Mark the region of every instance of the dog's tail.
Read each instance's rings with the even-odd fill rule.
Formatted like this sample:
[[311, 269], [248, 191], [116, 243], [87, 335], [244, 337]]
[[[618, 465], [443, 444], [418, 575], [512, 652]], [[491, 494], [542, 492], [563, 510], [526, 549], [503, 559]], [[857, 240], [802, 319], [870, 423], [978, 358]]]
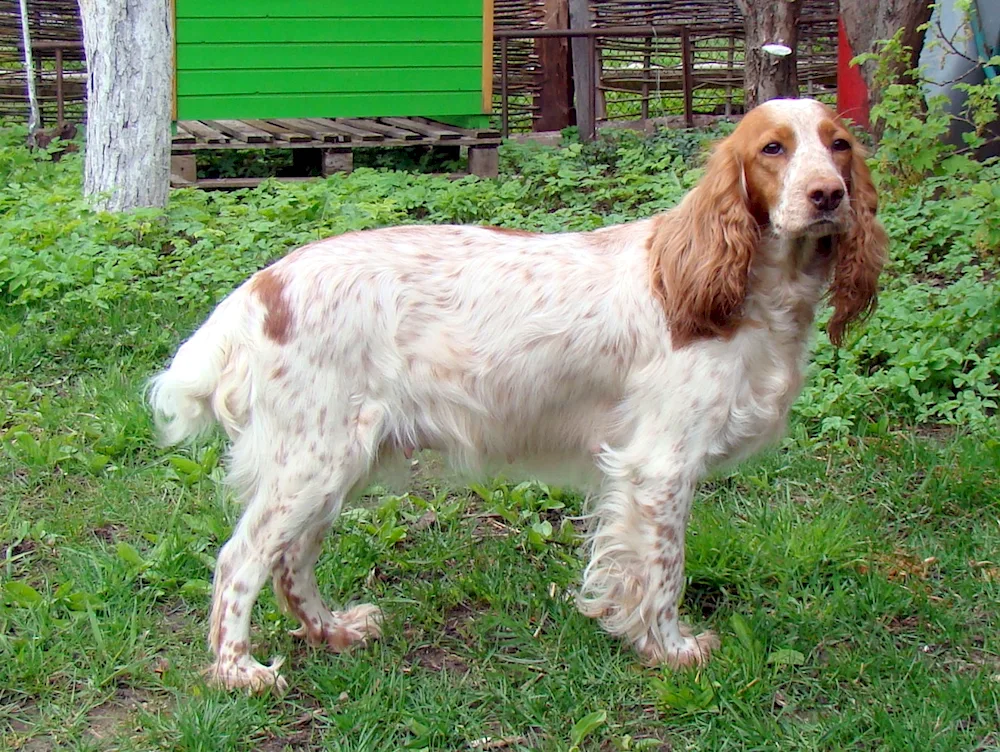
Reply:
[[149, 385], [148, 400], [152, 408], [160, 445], [168, 446], [190, 440], [208, 429], [217, 420], [231, 437], [238, 435], [246, 423], [250, 408], [252, 395], [249, 354], [244, 330], [246, 317], [240, 314], [248, 295], [242, 287], [220, 304], [207, 321], [180, 347], [168, 369], [152, 378]]

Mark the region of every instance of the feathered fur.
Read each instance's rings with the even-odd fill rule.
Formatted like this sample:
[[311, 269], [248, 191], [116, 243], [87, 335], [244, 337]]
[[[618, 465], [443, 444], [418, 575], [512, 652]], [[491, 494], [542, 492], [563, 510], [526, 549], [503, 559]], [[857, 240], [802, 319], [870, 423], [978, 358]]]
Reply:
[[337, 650], [379, 634], [379, 610], [366, 605], [333, 612], [321, 600], [313, 571], [325, 534], [345, 502], [385, 463], [423, 448], [443, 451], [466, 470], [519, 461], [543, 477], [575, 475], [592, 491], [588, 564], [580, 591], [580, 609], [632, 644], [646, 661], [680, 667], [703, 661], [718, 642], [709, 631], [695, 636], [678, 620], [684, 569], [684, 534], [696, 483], [712, 465], [748, 454], [779, 433], [799, 388], [815, 312], [833, 279], [831, 337], [839, 343], [846, 326], [872, 309], [886, 238], [875, 219], [876, 195], [859, 149], [833, 113], [814, 101], [770, 101], [750, 113], [709, 159], [703, 179], [679, 206], [665, 215], [587, 233], [543, 235], [478, 227], [401, 227], [342, 235], [296, 250], [237, 289], [180, 349], [169, 369], [154, 379], [150, 397], [166, 442], [181, 441], [218, 419], [232, 439], [231, 475], [247, 507], [217, 562], [210, 627], [211, 679], [227, 687], [284, 687], [277, 663], [264, 667], [250, 655], [250, 609], [268, 576], [284, 609], [301, 623], [297, 635]]

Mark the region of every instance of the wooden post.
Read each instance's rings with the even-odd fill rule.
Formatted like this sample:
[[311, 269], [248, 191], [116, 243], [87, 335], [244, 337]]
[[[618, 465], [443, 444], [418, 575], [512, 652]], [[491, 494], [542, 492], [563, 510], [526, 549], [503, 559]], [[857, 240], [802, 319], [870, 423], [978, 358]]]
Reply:
[[652, 57], [652, 37], [646, 37], [645, 42], [643, 60], [642, 81], [640, 110], [640, 117], [643, 122], [649, 119], [650, 89], [650, 78], [652, 75], [651, 65]]
[[501, 136], [506, 139], [509, 135], [508, 69], [508, 40], [505, 36], [500, 39], [501, 55]]
[[351, 148], [342, 149], [322, 149], [322, 159], [321, 174], [326, 177], [338, 172], [349, 173], [353, 171], [353, 152]]
[[[570, 111], [572, 107], [572, 88], [570, 76], [570, 57], [568, 40], [564, 38], [550, 37], [537, 39], [535, 45], [543, 73], [541, 89], [535, 98], [535, 103], [540, 113], [534, 124], [534, 130], [540, 131], [558, 130], [570, 125]], [[544, 0], [544, 28], [554, 30], [569, 28], [569, 9], [567, 0]]]
[[692, 49], [690, 41], [689, 28], [685, 25], [681, 30], [682, 71], [683, 103], [685, 126], [689, 128], [693, 127], [693, 91], [692, 70], [693, 60]]
[[56, 77], [57, 118], [57, 125], [61, 127], [65, 121], [64, 112], [64, 89], [63, 66], [63, 51], [61, 47], [57, 47], [55, 51]]
[[727, 81], [725, 89], [725, 97], [724, 114], [726, 118], [732, 117], [733, 93], [733, 88], [731, 84], [731, 78], [733, 74], [736, 42], [735, 37], [730, 35], [727, 52], [727, 66], [726, 71]]
[[483, 45], [482, 78], [482, 112], [488, 114], [492, 114], [493, 108], [493, 61], [494, 39], [494, 0], [483, 0]]
[[170, 165], [171, 176], [175, 176], [188, 183], [197, 183], [197, 173], [196, 154], [191, 154], [175, 154], [171, 156]]
[[498, 176], [499, 168], [499, 158], [497, 146], [493, 145], [486, 146], [470, 146], [468, 152], [468, 168], [470, 173], [477, 176], [485, 178], [494, 178]]
[[[596, 87], [594, 78], [595, 70], [595, 61], [590, 57], [591, 41], [583, 36], [571, 39], [576, 115], [576, 121], [582, 140], [591, 140], [596, 131], [595, 93]], [[574, 30], [586, 30], [592, 27], [588, 0], [568, 0], [570, 28]]]

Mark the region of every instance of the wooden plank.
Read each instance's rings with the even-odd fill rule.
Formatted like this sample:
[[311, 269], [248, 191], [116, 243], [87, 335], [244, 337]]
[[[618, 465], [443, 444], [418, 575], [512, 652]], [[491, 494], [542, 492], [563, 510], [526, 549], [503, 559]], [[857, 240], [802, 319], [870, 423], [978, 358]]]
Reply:
[[255, 120], [247, 120], [248, 124], [270, 134], [274, 137], [279, 140], [290, 142], [302, 142], [315, 140], [310, 134], [288, 128], [280, 124], [265, 120]]
[[233, 140], [226, 143], [213, 143], [181, 144], [172, 146], [171, 154], [186, 154], [206, 150], [258, 150], [263, 151], [269, 149], [314, 149], [327, 148], [334, 145], [323, 141], [288, 142], [275, 139], [274, 141], [263, 143], [248, 143], [241, 141]]
[[[171, 64], [171, 70], [173, 74], [171, 77], [171, 122], [177, 122], [177, 78], [176, 73], [177, 69], [177, 44], [176, 35], [171, 32], [171, 53], [172, 57]], [[176, 13], [176, 0], [170, 0], [170, 31], [176, 29], [177, 16]], [[62, 121], [62, 115], [60, 114], [59, 120]]]
[[[292, 142], [276, 141], [264, 144], [250, 144], [240, 141], [231, 141], [227, 143], [213, 143], [179, 144], [172, 146], [171, 154], [187, 154], [204, 150], [263, 150], [276, 148], [291, 149], [325, 149], [340, 146], [353, 148], [377, 148], [399, 146], [413, 146], [422, 143], [408, 140], [384, 138], [381, 140], [355, 141], [332, 144], [324, 141]], [[445, 142], [451, 146], [496, 146], [500, 143], [499, 139], [480, 139], [469, 136], [457, 141]]]
[[493, 102], [493, 30], [494, 0], [483, 0], [482, 14], [482, 63], [481, 70], [482, 112], [488, 114], [492, 112]]
[[[581, 140], [592, 140], [596, 131], [595, 93], [596, 89], [594, 63], [591, 52], [591, 40], [583, 37], [571, 39], [576, 115]], [[570, 28], [576, 30], [586, 30], [592, 26], [588, 0], [568, 0]]]
[[409, 68], [479, 67], [481, 58], [479, 40], [460, 42], [384, 42], [377, 45], [348, 42], [280, 43], [221, 43], [177, 44], [176, 69], [180, 71], [199, 70], [252, 70], [268, 68], [320, 69], [337, 68], [377, 68], [398, 70], [403, 60]]
[[198, 141], [211, 144], [216, 143], [228, 143], [230, 139], [222, 133], [195, 119], [179, 122], [179, 126], [195, 137]]
[[170, 170], [172, 179], [175, 177], [188, 183], [192, 183], [197, 181], [197, 167], [196, 156], [193, 154], [185, 154], [181, 155], [172, 155], [170, 159]]
[[[199, 180], [194, 186], [205, 190], [218, 189], [236, 189], [253, 188], [259, 185], [266, 180], [273, 179], [266, 177], [248, 177], [246, 178], [225, 178], [203, 179]], [[306, 182], [319, 180], [321, 178], [313, 177], [283, 177], [278, 179], [282, 182]]]
[[681, 57], [683, 88], [683, 102], [685, 125], [689, 128], [693, 127], [693, 105], [692, 60], [693, 56], [688, 27], [684, 26], [681, 31]]
[[237, 120], [207, 120], [206, 125], [222, 132], [234, 139], [240, 140], [250, 143], [266, 143], [274, 140], [272, 134], [254, 127], [243, 121]]
[[379, 118], [380, 122], [390, 125], [419, 133], [434, 140], [448, 140], [461, 139], [463, 134], [458, 129], [452, 129], [442, 126], [433, 125], [410, 118]]
[[179, 18], [177, 22], [177, 39], [184, 44], [215, 43], [301, 43], [332, 42], [373, 43], [398, 42], [451, 42], [482, 41], [482, 20], [477, 18], [384, 18], [375, 23], [368, 19], [347, 18], [307, 19], [274, 18], [270, 19], [238, 19], [238, 24], [231, 18], [209, 19]]
[[421, 134], [401, 128], [381, 123], [376, 120], [368, 119], [363, 120], [347, 118], [338, 118], [336, 122], [357, 128], [374, 132], [392, 138], [406, 141], [413, 140], [417, 141], [421, 140]]
[[323, 122], [304, 119], [273, 119], [269, 122], [275, 126], [307, 134], [317, 140], [333, 143], [337, 143], [351, 140], [348, 136], [329, 127]]
[[356, 127], [331, 119], [320, 119], [308, 118], [312, 122], [324, 125], [332, 130], [343, 134], [353, 141], [383, 142], [384, 138], [383, 134], [377, 133], [371, 131]]
[[292, 69], [284, 68], [271, 70], [181, 71], [177, 73], [178, 90], [183, 96], [218, 95], [268, 95], [388, 92], [392, 93], [479, 91], [481, 77], [477, 67], [432, 69], [407, 67], [399, 69]]
[[280, 114], [287, 118], [312, 118], [324, 115], [351, 117], [407, 116], [417, 111], [434, 116], [467, 115], [478, 111], [481, 97], [479, 90], [470, 92], [431, 92], [389, 93], [379, 91], [365, 94], [296, 94], [282, 95], [185, 96], [181, 91], [178, 100], [178, 115], [181, 120], [226, 119], [270, 119]]
[[370, 3], [351, 3], [333, 0], [298, 0], [277, 4], [270, 0], [213, 0], [209, 3], [202, 0], [177, 0], [179, 18], [354, 18], [381, 19], [395, 17], [413, 18], [422, 17], [479, 17], [481, 10], [480, 0], [400, 0], [380, 0]]
[[[539, 118], [534, 121], [533, 128], [538, 131], [557, 130], [567, 127], [570, 123], [570, 112], [572, 108], [572, 85], [570, 70], [569, 40], [564, 38], [552, 37], [535, 39], [535, 48], [541, 66], [545, 74], [541, 82], [540, 90], [535, 94], [534, 103], [539, 112]], [[569, 22], [567, 0], [544, 0], [544, 21], [546, 29], [554, 30], [568, 28]]]
[[176, 133], [173, 135], [171, 140], [173, 144], [189, 144], [197, 142], [197, 138], [184, 128], [184, 123], [176, 123]]
[[461, 128], [457, 126], [451, 126], [445, 123], [440, 123], [425, 117], [412, 118], [414, 120], [434, 126], [445, 128], [453, 128], [462, 132], [464, 138], [491, 139], [499, 140], [501, 136], [500, 132], [495, 129], [487, 127], [481, 128]]

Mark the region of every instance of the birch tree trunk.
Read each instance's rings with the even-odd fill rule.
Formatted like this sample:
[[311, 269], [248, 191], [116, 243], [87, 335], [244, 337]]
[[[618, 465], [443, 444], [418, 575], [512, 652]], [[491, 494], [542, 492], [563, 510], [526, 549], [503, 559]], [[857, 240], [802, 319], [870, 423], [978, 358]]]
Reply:
[[27, 6], [27, 0], [20, 0], [19, 8], [20, 12], [23, 44], [23, 62], [27, 86], [29, 105], [28, 134], [28, 144], [33, 147], [35, 143], [35, 131], [39, 128], [40, 119], [39, 108], [35, 85], [35, 75], [29, 26], [29, 18]]
[[[801, 2], [796, 0], [738, 0], [737, 4], [744, 16], [745, 32], [745, 101], [747, 110], [771, 99], [798, 96], [799, 90], [797, 75], [797, 26], [800, 13]], [[782, 57], [767, 53], [761, 47], [766, 44], [780, 44], [790, 48], [791, 53]]]
[[87, 119], [84, 193], [96, 196], [99, 207], [116, 212], [141, 207], [162, 207], [166, 205], [169, 188], [170, 133], [172, 110], [172, 40], [168, 0], [80, 0], [88, 74], [87, 89]]

